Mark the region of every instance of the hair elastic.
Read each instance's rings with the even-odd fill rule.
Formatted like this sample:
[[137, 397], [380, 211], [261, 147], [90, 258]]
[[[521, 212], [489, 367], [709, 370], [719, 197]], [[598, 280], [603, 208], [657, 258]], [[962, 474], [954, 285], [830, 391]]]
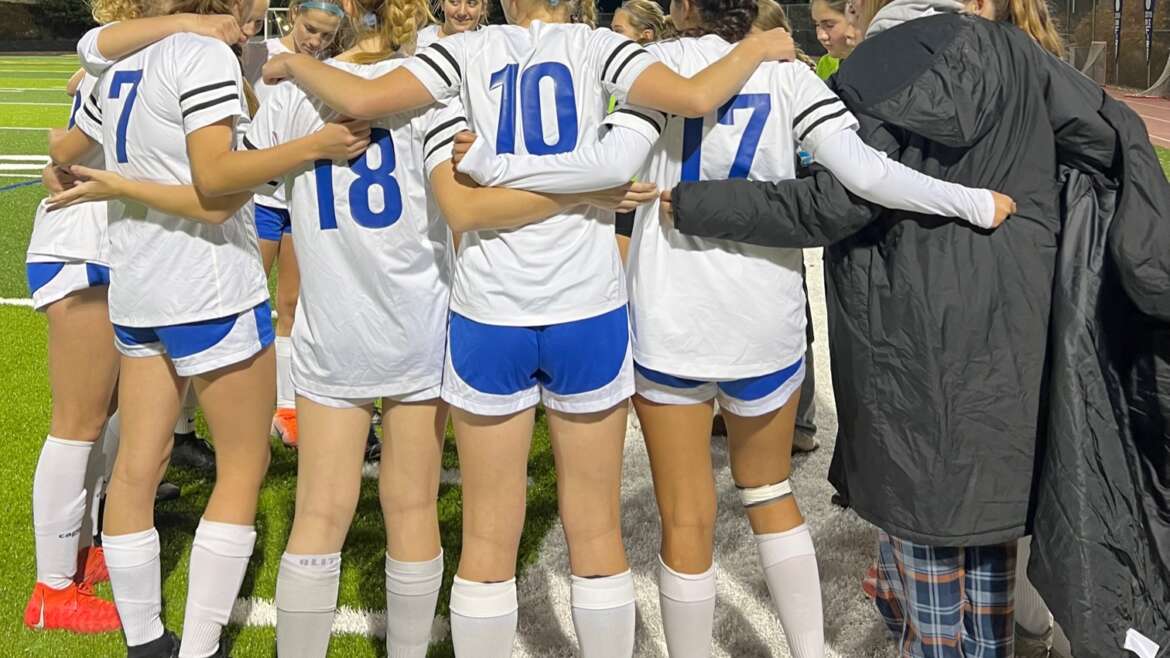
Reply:
[[297, 5], [297, 10], [312, 9], [323, 11], [334, 15], [340, 18], [345, 18], [345, 13], [340, 5], [327, 2], [323, 2], [318, 0], [308, 0]]

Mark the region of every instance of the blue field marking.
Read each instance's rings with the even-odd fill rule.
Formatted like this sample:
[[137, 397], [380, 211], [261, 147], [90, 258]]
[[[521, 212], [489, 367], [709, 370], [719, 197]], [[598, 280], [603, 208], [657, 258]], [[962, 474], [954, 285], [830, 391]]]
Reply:
[[7, 185], [3, 186], [0, 186], [0, 192], [4, 192], [16, 189], [34, 185], [38, 185], [42, 182], [39, 180], [31, 180]]

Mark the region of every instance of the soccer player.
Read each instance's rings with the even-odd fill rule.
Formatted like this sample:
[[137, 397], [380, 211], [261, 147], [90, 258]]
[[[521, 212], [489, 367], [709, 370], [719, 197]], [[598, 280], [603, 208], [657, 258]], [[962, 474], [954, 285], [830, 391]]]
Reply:
[[[260, 485], [268, 463], [267, 432], [275, 390], [271, 318], [251, 208], [251, 189], [301, 163], [321, 158], [348, 157], [365, 148], [365, 138], [340, 125], [278, 148], [252, 153], [234, 153], [238, 123], [246, 120], [254, 100], [242, 80], [238, 60], [223, 41], [195, 34], [177, 34], [163, 39], [109, 66], [83, 104], [76, 131], [50, 148], [55, 163], [73, 163], [99, 140], [114, 176], [80, 166], [73, 171], [92, 180], [53, 197], [52, 206], [117, 196], [135, 200], [112, 203], [109, 224], [111, 279], [108, 308], [121, 361], [120, 398], [123, 436], [107, 498], [103, 545], [130, 658], [172, 655], [178, 640], [162, 626], [159, 539], [153, 524], [153, 499], [185, 386], [193, 380], [217, 443], [217, 481], [193, 542], [181, 657], [225, 655], [220, 640], [255, 542], [254, 519]], [[190, 0], [174, 3], [173, 11], [208, 11], [241, 17], [236, 32], [241, 41], [266, 11], [266, 3]], [[147, 18], [136, 26], [147, 32], [162, 26]]]
[[[462, 236], [454, 269], [448, 354], [442, 397], [452, 404], [464, 493], [463, 552], [451, 599], [452, 638], [459, 656], [510, 656], [517, 622], [515, 563], [524, 516], [527, 459], [537, 403], [548, 409], [558, 474], [561, 515], [571, 553], [573, 617], [583, 656], [630, 656], [634, 639], [633, 582], [620, 537], [619, 490], [628, 398], [633, 390], [624, 276], [613, 237], [612, 215], [579, 207], [520, 229], [471, 231]], [[375, 117], [461, 97], [477, 132], [491, 136], [498, 153], [561, 153], [595, 143], [610, 95], [688, 116], [701, 115], [726, 101], [763, 60], [792, 57], [792, 37], [779, 31], [750, 37], [720, 62], [690, 79], [674, 74], [635, 43], [613, 32], [567, 21], [592, 13], [565, 1], [512, 0], [503, 6], [511, 25], [492, 26], [443, 39], [385, 75], [369, 81], [299, 55], [274, 57], [265, 68], [266, 79], [290, 78], [346, 116]]]
[[[466, 128], [462, 104], [454, 98], [447, 105], [389, 115], [373, 122], [371, 150], [346, 166], [322, 161], [291, 176], [286, 184], [295, 231], [307, 237], [301, 244], [302, 279], [300, 311], [293, 332], [298, 412], [301, 424], [296, 515], [277, 583], [278, 653], [285, 657], [318, 657], [326, 654], [340, 577], [341, 551], [360, 493], [362, 439], [376, 400], [382, 402], [385, 441], [379, 482], [386, 528], [387, 653], [397, 658], [422, 658], [426, 653], [444, 565], [436, 506], [448, 406], [438, 398], [443, 375], [450, 276], [449, 233], [437, 207], [445, 209], [453, 229], [510, 228], [546, 218], [580, 203], [622, 200], [624, 187], [597, 198], [572, 195], [555, 197], [511, 190], [477, 188], [457, 180], [449, 159], [455, 133]], [[357, 23], [358, 44], [327, 64], [373, 79], [405, 64], [394, 54], [412, 49], [416, 26], [430, 18], [422, 0], [352, 2], [355, 17], [377, 15], [375, 24]], [[247, 136], [246, 146], [264, 148], [317, 131], [331, 111], [292, 84], [280, 86], [261, 109]], [[645, 186], [644, 200], [654, 199], [653, 186]]]
[[422, 49], [443, 38], [464, 32], [477, 29], [487, 22], [489, 13], [488, 0], [442, 0], [437, 4], [442, 18], [442, 22], [428, 25], [418, 31], [415, 48]]
[[[805, 319], [801, 251], [687, 238], [657, 221], [655, 206], [639, 210], [629, 261], [630, 293], [637, 392], [634, 399], [649, 453], [663, 529], [659, 591], [667, 646], [673, 658], [709, 657], [715, 606], [714, 527], [716, 499], [709, 444], [713, 402], [717, 398], [728, 425], [732, 472], [753, 531], [763, 571], [793, 657], [819, 658], [824, 652], [820, 586], [813, 542], [788, 482], [796, 406], [804, 373]], [[764, 64], [719, 111], [697, 118], [676, 117], [645, 107], [626, 105], [605, 119], [611, 130], [597, 143], [570, 153], [546, 156], [495, 154], [487, 143], [476, 143], [457, 166], [482, 184], [518, 186], [535, 191], [585, 191], [635, 176], [664, 188], [683, 180], [749, 178], [772, 180], [793, 178], [797, 147], [810, 151], [858, 194], [927, 213], [958, 216], [985, 227], [1003, 219], [1011, 203], [988, 192], [946, 184], [889, 163], [882, 155], [861, 145], [854, 118], [806, 64]], [[672, 17], [683, 38], [651, 45], [646, 49], [681, 75], [691, 75], [723, 57], [750, 32], [757, 11], [754, 0], [682, 2], [672, 4]]]
[[[272, 195], [260, 194], [255, 200], [255, 216], [265, 272], [271, 272], [273, 265], [279, 262], [276, 291], [276, 333], [277, 397], [272, 429], [285, 445], [296, 447], [298, 434], [292, 379], [292, 353], [290, 337], [296, 311], [299, 286], [299, 274], [284, 191], [278, 188]], [[297, 52], [324, 59], [333, 52], [336, 39], [345, 19], [345, 13], [337, 0], [302, 0], [289, 6], [292, 28], [289, 35], [246, 44], [242, 60], [246, 78], [254, 86], [258, 101], [263, 105], [273, 89], [261, 80], [261, 67], [272, 55]]]

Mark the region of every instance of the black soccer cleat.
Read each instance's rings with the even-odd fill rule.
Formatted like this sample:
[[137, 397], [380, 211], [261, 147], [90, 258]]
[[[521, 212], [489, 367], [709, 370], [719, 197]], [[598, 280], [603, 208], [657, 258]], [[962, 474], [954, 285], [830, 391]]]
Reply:
[[215, 471], [215, 453], [208, 443], [193, 433], [175, 434], [170, 464], [175, 467], [210, 473]]
[[148, 643], [127, 648], [127, 658], [177, 658], [180, 645], [179, 639], [171, 631], [165, 631], [162, 636]]

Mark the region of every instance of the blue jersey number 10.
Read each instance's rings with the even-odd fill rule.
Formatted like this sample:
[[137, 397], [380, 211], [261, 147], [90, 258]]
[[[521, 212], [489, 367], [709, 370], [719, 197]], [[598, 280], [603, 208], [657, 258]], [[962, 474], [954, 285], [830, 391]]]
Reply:
[[114, 99], [121, 98], [123, 86], [129, 85], [130, 89], [124, 102], [122, 111], [116, 126], [116, 141], [115, 146], [117, 163], [128, 163], [128, 158], [126, 149], [127, 135], [131, 113], [137, 98], [138, 87], [142, 78], [142, 70], [122, 70], [114, 73], [109, 91], [109, 98]]
[[[576, 145], [578, 134], [578, 122], [572, 76], [567, 66], [558, 62], [542, 62], [527, 69], [519, 77], [519, 96], [523, 125], [524, 144], [528, 153], [534, 155], [546, 155], [571, 151]], [[497, 154], [515, 153], [517, 75], [519, 70], [519, 64], [510, 64], [490, 75], [490, 89], [501, 88], [500, 112], [496, 140]], [[541, 110], [541, 82], [546, 78], [552, 81], [557, 123], [557, 140], [550, 144], [545, 140]]]
[[[376, 229], [389, 227], [399, 220], [403, 209], [401, 191], [398, 182], [392, 175], [396, 167], [396, 158], [391, 134], [386, 129], [372, 128], [370, 137], [371, 149], [377, 147], [381, 163], [374, 169], [369, 164], [370, 149], [347, 165], [358, 178], [350, 186], [348, 195], [349, 209], [356, 223], [365, 228]], [[337, 229], [333, 181], [333, 162], [329, 160], [317, 160], [314, 169], [318, 200], [319, 223], [322, 230]], [[373, 186], [380, 186], [384, 201], [382, 210], [376, 211], [370, 207], [369, 196]]]
[[[766, 122], [771, 110], [771, 100], [768, 94], [759, 93], [737, 95], [719, 109], [717, 116], [718, 124], [734, 125], [734, 111], [749, 108], [751, 112], [734, 160], [726, 179], [746, 178], [750, 171]], [[684, 124], [682, 182], [697, 181], [701, 179], [701, 149], [703, 134], [703, 117], [685, 119]]]

